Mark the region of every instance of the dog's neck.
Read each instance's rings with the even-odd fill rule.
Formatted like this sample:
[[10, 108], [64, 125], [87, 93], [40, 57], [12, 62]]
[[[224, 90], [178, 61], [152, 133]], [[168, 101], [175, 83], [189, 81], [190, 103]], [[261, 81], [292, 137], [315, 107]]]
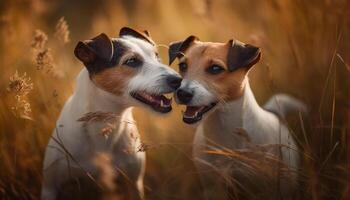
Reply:
[[116, 114], [120, 114], [124, 112], [128, 107], [123, 97], [119, 97], [108, 92], [103, 90], [95, 85], [90, 78], [87, 70], [83, 69], [80, 73], [77, 79], [77, 87], [75, 95], [78, 96], [84, 112], [95, 112], [99, 111], [104, 112], [112, 112]]
[[[103, 122], [103, 120], [96, 123], [81, 123], [83, 132], [84, 135], [89, 134], [89, 138], [91, 138], [89, 145], [92, 147], [101, 151], [111, 148], [110, 145], [115, 145], [117, 141], [131, 141], [128, 127], [124, 124], [133, 123], [134, 121], [132, 115], [132, 107], [126, 103], [125, 97], [121, 96], [117, 96], [103, 90], [98, 87], [92, 82], [86, 69], [83, 69], [77, 77], [77, 87], [72, 97], [69, 110], [72, 118], [79, 119], [83, 117], [88, 113], [100, 112], [107, 113], [112, 113], [116, 116], [116, 121], [113, 121], [114, 128], [112, 133], [109, 134], [108, 140], [101, 136], [101, 132], [103, 128], [107, 127], [107, 123]], [[133, 132], [135, 138], [139, 137], [137, 132]], [[130, 144], [134, 144], [137, 140], [133, 140]]]
[[238, 128], [244, 128], [245, 119], [259, 118], [262, 108], [258, 104], [254, 96], [250, 87], [248, 78], [246, 78], [243, 83], [244, 91], [241, 97], [235, 100], [225, 103], [221, 105], [203, 121], [205, 127], [210, 130], [221, 130], [225, 135], [226, 132], [231, 133]]

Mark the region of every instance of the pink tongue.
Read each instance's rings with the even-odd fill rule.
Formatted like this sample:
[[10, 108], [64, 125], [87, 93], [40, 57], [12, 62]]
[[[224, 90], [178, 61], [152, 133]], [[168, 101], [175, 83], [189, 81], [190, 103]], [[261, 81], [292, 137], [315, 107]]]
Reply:
[[196, 112], [201, 112], [199, 111], [203, 110], [204, 106], [197, 107], [195, 106], [187, 106], [185, 112], [186, 115], [189, 116], [194, 116]]

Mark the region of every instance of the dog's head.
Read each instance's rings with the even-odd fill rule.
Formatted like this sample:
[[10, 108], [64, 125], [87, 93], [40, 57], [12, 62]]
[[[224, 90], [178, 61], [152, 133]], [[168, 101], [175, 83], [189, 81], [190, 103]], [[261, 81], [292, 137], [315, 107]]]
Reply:
[[165, 113], [171, 111], [171, 99], [166, 98], [163, 94], [174, 92], [181, 84], [181, 77], [173, 70], [169, 67], [161, 63], [157, 51], [156, 45], [150, 37], [147, 31], [141, 32], [125, 27], [120, 30], [119, 38], [110, 38], [103, 33], [90, 40], [80, 41], [77, 45], [74, 52], [76, 57], [83, 62], [89, 73], [91, 81], [98, 87], [108, 92], [118, 96], [123, 96], [129, 105], [134, 106], [140, 103], [148, 106], [158, 112]]
[[184, 40], [171, 43], [169, 50], [169, 61], [170, 65], [177, 57], [179, 60], [179, 71], [183, 78], [182, 84], [177, 90], [175, 95], [177, 103], [186, 105], [186, 110], [183, 115], [183, 121], [190, 124], [200, 121], [203, 115], [218, 105], [234, 100], [242, 96], [244, 87], [245, 78], [251, 67], [259, 61], [261, 54], [260, 49], [254, 46], [235, 40], [231, 40], [226, 43], [201, 42], [196, 36], [191, 36]]

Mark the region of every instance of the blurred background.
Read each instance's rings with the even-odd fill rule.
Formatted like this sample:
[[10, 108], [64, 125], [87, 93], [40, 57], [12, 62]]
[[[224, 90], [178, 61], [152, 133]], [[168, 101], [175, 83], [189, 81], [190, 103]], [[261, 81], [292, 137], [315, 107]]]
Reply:
[[[0, 0], [0, 178], [0, 199], [38, 199], [40, 192], [42, 176], [42, 161], [45, 147], [55, 125], [56, 120], [65, 101], [74, 89], [76, 75], [83, 67], [73, 55], [73, 49], [78, 41], [91, 38], [104, 31], [111, 37], [117, 37], [120, 27], [127, 26], [142, 30], [147, 29], [156, 43], [160, 45], [159, 50], [164, 63], [168, 63], [166, 46], [172, 41], [183, 39], [192, 34], [197, 36], [203, 41], [225, 42], [233, 38], [262, 47], [263, 58], [250, 73], [251, 84], [258, 102], [262, 105], [272, 94], [280, 92], [288, 93], [303, 100], [310, 107], [309, 117], [293, 116], [287, 120], [299, 139], [299, 145], [303, 152], [303, 174], [300, 189], [301, 199], [350, 199], [350, 10], [350, 0], [267, 0], [263, 1], [249, 0], [69, 0]], [[194, 134], [194, 128], [182, 122], [180, 106], [174, 105], [174, 110], [170, 115], [160, 116], [140, 108], [135, 109], [135, 117], [147, 151], [147, 167], [145, 181], [146, 199], [203, 199], [202, 192], [191, 158], [192, 141]], [[175, 63], [173, 68], [178, 70]]]

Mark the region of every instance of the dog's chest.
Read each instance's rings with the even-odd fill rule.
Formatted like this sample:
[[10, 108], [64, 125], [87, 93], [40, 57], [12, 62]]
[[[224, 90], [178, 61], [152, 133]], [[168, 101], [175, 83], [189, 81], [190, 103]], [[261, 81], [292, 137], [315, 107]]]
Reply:
[[86, 133], [88, 144], [93, 151], [109, 151], [117, 147], [118, 149], [127, 151], [136, 145], [140, 142], [139, 134], [137, 128], [126, 124], [121, 124], [117, 123], [115, 124], [107, 123], [103, 123], [97, 122], [99, 123], [87, 124], [82, 126], [83, 131]]
[[[206, 144], [200, 146], [206, 146], [210, 143], [214, 144], [218, 144], [222, 147], [233, 149], [244, 148], [246, 141], [247, 137], [243, 133], [243, 119], [242, 115], [228, 116], [225, 113], [230, 111], [216, 111], [200, 124], [196, 130], [195, 143], [202, 144]], [[239, 112], [238, 108], [236, 112]]]
[[[132, 117], [127, 119], [121, 118], [121, 120], [117, 122], [112, 125], [100, 122], [96, 123], [92, 123], [83, 125], [83, 129], [86, 133], [87, 139], [86, 138], [87, 144], [84, 145], [89, 147], [85, 152], [85, 156], [90, 158], [87, 160], [94, 160], [93, 157], [99, 153], [106, 153], [111, 156], [114, 166], [123, 171], [131, 178], [137, 178], [141, 171], [143, 167], [143, 163], [145, 162], [145, 153], [140, 151], [141, 141], [139, 133], [137, 128], [135, 124], [129, 122], [133, 121]], [[108, 132], [103, 132], [107, 129], [109, 129]], [[95, 168], [93, 165], [91, 167]]]

